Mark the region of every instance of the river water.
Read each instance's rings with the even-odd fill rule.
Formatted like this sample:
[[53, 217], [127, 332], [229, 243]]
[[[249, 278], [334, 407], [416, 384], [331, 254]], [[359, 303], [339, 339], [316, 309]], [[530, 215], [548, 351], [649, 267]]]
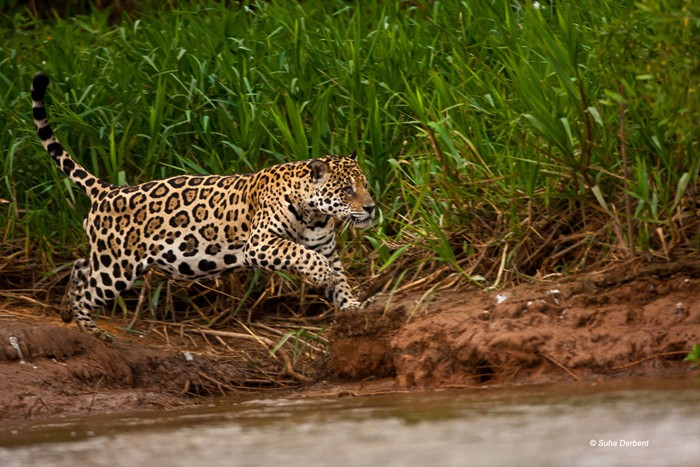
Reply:
[[0, 427], [0, 467], [26, 466], [260, 466], [440, 466], [561, 465], [700, 466], [700, 380], [653, 380], [641, 379], [600, 384], [582, 383], [536, 387], [434, 391], [355, 397], [322, 397], [219, 400], [209, 406], [186, 410], [78, 418], [8, 424]]

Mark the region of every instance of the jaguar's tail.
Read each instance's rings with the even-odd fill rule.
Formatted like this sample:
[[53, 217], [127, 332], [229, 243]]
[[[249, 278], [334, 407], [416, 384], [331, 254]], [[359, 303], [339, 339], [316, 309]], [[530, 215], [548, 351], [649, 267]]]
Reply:
[[49, 154], [63, 172], [77, 185], [85, 192], [92, 197], [98, 193], [100, 189], [111, 185], [101, 180], [90, 173], [73, 159], [58, 141], [49, 124], [44, 100], [47, 87], [50, 81], [47, 75], [38, 72], [33, 79], [32, 87], [33, 115], [37, 133], [43, 145]]

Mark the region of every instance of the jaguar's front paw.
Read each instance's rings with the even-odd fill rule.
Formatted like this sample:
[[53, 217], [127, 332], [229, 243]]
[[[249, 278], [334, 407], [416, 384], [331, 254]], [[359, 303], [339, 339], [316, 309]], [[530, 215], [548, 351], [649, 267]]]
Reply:
[[357, 300], [353, 298], [349, 300], [345, 306], [341, 308], [344, 311], [350, 311], [361, 310], [365, 309], [375, 302], [382, 294], [376, 294], [362, 301]]
[[365, 302], [362, 302], [355, 299], [350, 299], [341, 307], [341, 311], [355, 311], [360, 310], [365, 308]]
[[367, 308], [385, 295], [385, 293], [381, 292], [373, 295], [361, 302], [362, 304], [362, 308]]

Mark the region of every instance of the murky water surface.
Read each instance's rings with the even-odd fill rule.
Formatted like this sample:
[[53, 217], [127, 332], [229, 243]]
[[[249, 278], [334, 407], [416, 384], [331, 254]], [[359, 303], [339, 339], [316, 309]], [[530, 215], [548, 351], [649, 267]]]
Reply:
[[227, 400], [198, 410], [91, 417], [15, 424], [0, 426], [0, 466], [196, 466], [265, 465], [305, 466], [484, 465], [571, 465], [588, 466], [611, 465], [700, 465], [700, 381], [637, 380], [594, 385], [583, 383], [541, 387], [425, 392], [344, 398], [283, 398], [248, 400]]

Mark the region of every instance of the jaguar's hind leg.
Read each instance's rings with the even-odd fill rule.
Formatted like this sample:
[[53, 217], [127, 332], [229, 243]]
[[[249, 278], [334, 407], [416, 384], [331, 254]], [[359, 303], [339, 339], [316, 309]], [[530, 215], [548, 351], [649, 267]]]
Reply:
[[88, 261], [84, 259], [78, 259], [74, 264], [71, 273], [70, 281], [61, 306], [61, 317], [64, 322], [68, 323], [74, 318], [80, 330], [84, 332], [88, 332], [103, 340], [112, 341], [112, 336], [105, 332], [99, 329], [92, 319], [92, 310], [103, 306], [106, 302], [98, 297], [95, 289], [90, 283], [90, 278], [92, 274], [92, 269]]
[[77, 293], [85, 288], [87, 278], [87, 274], [89, 274], [89, 265], [85, 259], [79, 259], [74, 262], [70, 275], [69, 283], [66, 289], [60, 308], [60, 316], [65, 323], [70, 323], [73, 318], [73, 304], [78, 302]]

